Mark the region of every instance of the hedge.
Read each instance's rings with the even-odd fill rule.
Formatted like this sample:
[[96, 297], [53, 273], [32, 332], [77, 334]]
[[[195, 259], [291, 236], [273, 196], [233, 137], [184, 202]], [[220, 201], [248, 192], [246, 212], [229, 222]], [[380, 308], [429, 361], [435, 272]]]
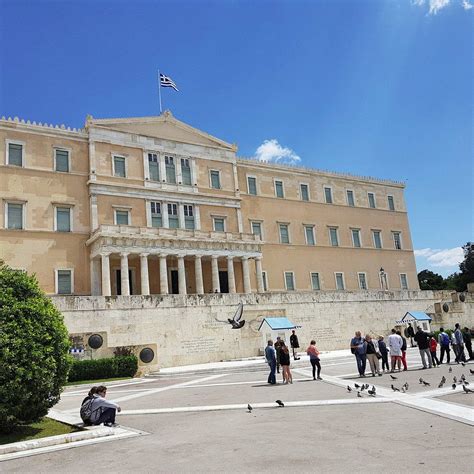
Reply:
[[111, 358], [105, 358], [93, 360], [88, 360], [74, 361], [68, 376], [68, 381], [71, 382], [82, 380], [92, 380], [113, 378], [120, 377], [132, 377], [136, 374], [138, 367], [138, 358], [134, 355], [130, 355], [128, 356], [119, 356]]

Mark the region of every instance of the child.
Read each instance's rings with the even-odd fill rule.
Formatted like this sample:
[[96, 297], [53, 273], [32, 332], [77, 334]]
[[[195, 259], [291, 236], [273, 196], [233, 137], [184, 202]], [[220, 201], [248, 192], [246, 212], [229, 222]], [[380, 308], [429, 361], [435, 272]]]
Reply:
[[387, 372], [389, 370], [388, 357], [388, 350], [384, 341], [384, 340], [383, 336], [378, 336], [378, 341], [379, 351], [382, 357], [382, 371], [384, 371], [386, 366], [386, 368]]
[[436, 354], [438, 344], [435, 338], [431, 335], [429, 341], [429, 346], [432, 359], [434, 368], [435, 367], [440, 365], [440, 363]]

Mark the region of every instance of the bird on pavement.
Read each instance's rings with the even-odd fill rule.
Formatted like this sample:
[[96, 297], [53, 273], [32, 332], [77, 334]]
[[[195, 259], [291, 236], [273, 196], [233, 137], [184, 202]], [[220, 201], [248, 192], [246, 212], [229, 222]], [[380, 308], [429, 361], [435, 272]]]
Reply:
[[374, 390], [368, 390], [368, 394], [371, 396], [375, 397], [376, 395], [376, 391]]
[[470, 369], [470, 372], [473, 376], [474, 374], [474, 370]]
[[456, 383], [457, 383], [457, 379], [455, 375], [453, 378], [453, 382]]
[[399, 389], [392, 384], [391, 387], [393, 391], [398, 391], [399, 393], [400, 389]]
[[464, 367], [466, 364], [463, 362], [461, 362], [461, 365]]
[[441, 381], [438, 386], [438, 388], [442, 388], [444, 384], [443, 381]]
[[448, 370], [450, 374], [452, 371], [452, 367], [449, 367], [449, 370]]
[[409, 387], [409, 386], [407, 382], [402, 386], [404, 387], [407, 392]]
[[352, 389], [348, 384], [347, 389], [347, 391], [350, 392], [352, 391]]
[[354, 383], [355, 388], [358, 389], [361, 387], [356, 383]]
[[470, 389], [463, 385], [463, 389], [465, 393], [474, 393], [474, 390]]
[[284, 407], [285, 406], [284, 403], [280, 400], [276, 400], [275, 403], [277, 403], [280, 407]]
[[469, 382], [467, 380], [463, 380], [463, 385], [469, 385]]
[[405, 388], [403, 385], [401, 388], [401, 392], [404, 393], [406, 392]]
[[454, 382], [452, 385], [452, 389], [455, 390], [456, 389], [456, 385]]
[[397, 377], [394, 376], [390, 374], [391, 379], [393, 380], [397, 380]]
[[426, 386], [430, 386], [430, 383], [425, 381], [423, 381], [423, 385]]
[[361, 392], [365, 390], [366, 388], [365, 384], [363, 384], [360, 391], [361, 391]]
[[357, 397], [362, 398], [362, 396], [360, 392], [357, 392]]
[[465, 380], [465, 375], [463, 374], [462, 373], [460, 378], [462, 382], [463, 381]]
[[251, 413], [253, 408], [250, 404], [247, 405], [248, 411], [250, 413]]
[[445, 376], [442, 376], [441, 383], [443, 383], [443, 385], [446, 381], [446, 380]]
[[423, 378], [420, 377], [419, 379], [419, 383], [422, 384], [423, 384]]

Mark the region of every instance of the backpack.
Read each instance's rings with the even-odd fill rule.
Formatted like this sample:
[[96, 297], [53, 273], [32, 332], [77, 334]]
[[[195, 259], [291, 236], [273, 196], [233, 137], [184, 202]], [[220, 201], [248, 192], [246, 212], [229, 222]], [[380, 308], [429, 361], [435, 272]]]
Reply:
[[90, 420], [92, 413], [92, 405], [95, 397], [91, 397], [86, 400], [85, 400], [80, 409], [80, 416], [84, 423], [90, 422]]
[[442, 333], [441, 336], [441, 341], [442, 345], [449, 345], [450, 341], [449, 337], [446, 333]]

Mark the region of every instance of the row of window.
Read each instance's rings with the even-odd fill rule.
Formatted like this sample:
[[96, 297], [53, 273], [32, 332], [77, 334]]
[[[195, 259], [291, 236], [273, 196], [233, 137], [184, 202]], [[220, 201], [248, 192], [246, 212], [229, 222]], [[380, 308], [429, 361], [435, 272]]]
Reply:
[[[5, 203], [5, 228], [13, 230], [20, 230], [25, 229], [25, 220], [26, 216], [25, 209], [25, 202], [12, 201]], [[73, 214], [73, 207], [65, 205], [54, 205], [54, 230], [60, 232], [72, 232]]]
[[[7, 140], [6, 145], [7, 145], [6, 164], [13, 166], [21, 167], [25, 167], [24, 158], [24, 148], [25, 144], [23, 142]], [[60, 172], [70, 172], [70, 150], [57, 147], [53, 149], [54, 157], [54, 170]]]
[[[253, 176], [247, 176], [247, 184], [248, 194], [253, 195], [257, 195], [257, 178]], [[284, 198], [285, 196], [283, 181], [274, 179], [274, 186], [275, 196], [278, 198]], [[309, 185], [304, 183], [300, 183], [300, 199], [303, 201], [310, 201]], [[332, 188], [328, 186], [323, 186], [325, 202], [328, 204], [333, 204], [333, 195]], [[353, 190], [346, 190], [346, 204], [351, 207], [355, 207], [355, 198]], [[375, 194], [372, 192], [367, 192], [367, 204], [369, 208], [377, 208]], [[393, 195], [387, 195], [387, 206], [390, 211], [395, 211], [395, 204]]]

